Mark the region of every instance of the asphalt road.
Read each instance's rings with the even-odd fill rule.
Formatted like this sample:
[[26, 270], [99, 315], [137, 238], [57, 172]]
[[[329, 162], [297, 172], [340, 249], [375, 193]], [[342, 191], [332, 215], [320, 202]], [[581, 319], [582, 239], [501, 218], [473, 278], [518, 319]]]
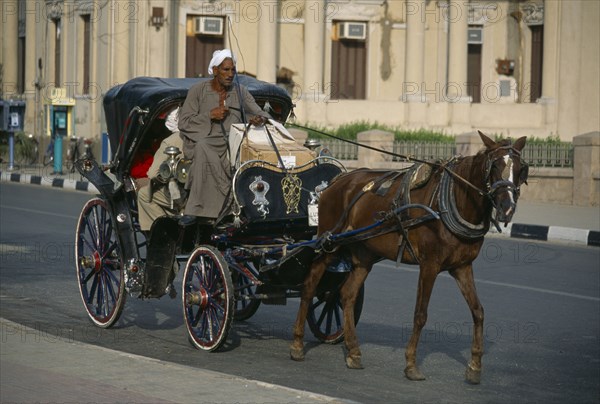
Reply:
[[423, 333], [418, 353], [420, 367], [429, 379], [423, 382], [411, 382], [403, 377], [404, 349], [410, 335], [418, 268], [406, 266], [396, 267], [389, 260], [378, 265], [367, 280], [365, 305], [357, 329], [362, 349], [364, 370], [349, 370], [345, 367], [343, 345], [323, 345], [307, 334], [307, 359], [300, 363], [289, 360], [288, 349], [298, 302], [291, 299], [286, 306], [262, 306], [254, 317], [244, 322], [235, 323], [224, 349], [213, 354], [195, 351], [186, 340], [179, 299], [141, 300], [129, 297], [122, 318], [113, 329], [97, 329], [88, 320], [80, 300], [73, 261], [74, 232], [79, 211], [90, 195], [76, 192], [2, 183], [0, 189], [0, 317], [31, 327], [37, 332], [22, 338], [52, 338], [56, 335], [131, 353], [366, 403], [414, 402], [457, 403], [530, 403], [598, 403], [600, 395], [600, 250], [596, 247], [577, 247], [540, 242], [524, 242], [495, 238], [488, 239], [475, 266], [478, 292], [486, 313], [482, 385], [472, 386], [464, 383], [464, 370], [470, 354], [471, 320], [469, 311], [453, 280], [444, 274], [438, 278], [430, 305], [428, 322]]

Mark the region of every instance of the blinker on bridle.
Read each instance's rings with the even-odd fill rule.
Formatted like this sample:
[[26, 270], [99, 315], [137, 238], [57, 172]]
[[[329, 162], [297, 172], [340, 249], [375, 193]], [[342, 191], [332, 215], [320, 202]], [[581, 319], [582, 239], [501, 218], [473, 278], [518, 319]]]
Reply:
[[[515, 185], [514, 180], [510, 180], [513, 168], [514, 158], [518, 158], [522, 166], [521, 171], [518, 175], [521, 180], [522, 177], [521, 172], [528, 172], [528, 165], [522, 160], [520, 151], [514, 149], [512, 145], [505, 146], [501, 146], [489, 153], [492, 154], [499, 150], [506, 150], [507, 152], [501, 154], [494, 158], [487, 158], [485, 177], [487, 182], [487, 192], [481, 194], [487, 197], [493, 202], [493, 196], [500, 188], [505, 188], [509, 191], [514, 193], [518, 199], [520, 192], [520, 186]], [[500, 180], [491, 183], [491, 171], [496, 161], [503, 159], [507, 154], [509, 158], [501, 173]]]

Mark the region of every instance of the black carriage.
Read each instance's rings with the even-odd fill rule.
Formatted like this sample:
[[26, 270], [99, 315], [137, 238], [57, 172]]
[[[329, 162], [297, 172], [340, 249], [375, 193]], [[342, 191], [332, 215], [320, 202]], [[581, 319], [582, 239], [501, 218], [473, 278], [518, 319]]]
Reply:
[[[309, 222], [309, 211], [316, 209], [319, 192], [345, 168], [334, 158], [314, 154], [306, 163], [289, 168], [276, 162], [259, 159], [238, 162], [233, 178], [234, 220], [209, 225], [181, 221], [181, 216], [165, 216], [156, 220], [149, 233], [140, 231], [137, 209], [138, 184], [131, 173], [141, 155], [149, 152], [146, 148], [169, 135], [162, 120], [166, 112], [183, 103], [190, 87], [202, 79], [167, 79], [140, 77], [110, 89], [103, 100], [113, 160], [104, 166], [85, 158], [76, 162], [77, 169], [99, 190], [99, 195], [86, 203], [80, 215], [76, 232], [76, 263], [81, 296], [88, 315], [95, 325], [105, 328], [113, 326], [119, 318], [128, 295], [145, 299], [181, 295], [184, 320], [190, 341], [197, 348], [209, 351], [217, 350], [225, 341], [233, 319], [242, 320], [250, 318], [261, 304], [284, 304], [289, 297], [299, 297], [303, 281], [313, 259], [314, 249], [303, 247], [313, 242], [317, 227]], [[314, 335], [323, 342], [334, 343], [341, 341], [343, 317], [339, 296], [339, 289], [352, 265], [342, 259], [330, 268], [320, 284], [309, 314], [309, 325]], [[276, 121], [284, 123], [292, 111], [292, 100], [283, 88], [240, 75], [239, 82], [246, 86], [259, 105], [270, 113]], [[176, 151], [170, 157], [173, 177], [184, 180], [186, 163]], [[173, 285], [180, 267], [184, 269], [180, 290]], [[362, 306], [362, 292], [355, 308], [355, 320], [359, 319]]]

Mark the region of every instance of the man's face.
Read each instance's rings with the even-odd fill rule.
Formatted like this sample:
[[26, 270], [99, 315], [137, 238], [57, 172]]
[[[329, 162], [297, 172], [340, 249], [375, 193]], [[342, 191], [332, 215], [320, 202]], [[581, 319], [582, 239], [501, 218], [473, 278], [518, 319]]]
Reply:
[[231, 58], [226, 58], [218, 67], [214, 67], [213, 70], [215, 79], [220, 83], [223, 87], [228, 88], [232, 85], [235, 73], [235, 66]]

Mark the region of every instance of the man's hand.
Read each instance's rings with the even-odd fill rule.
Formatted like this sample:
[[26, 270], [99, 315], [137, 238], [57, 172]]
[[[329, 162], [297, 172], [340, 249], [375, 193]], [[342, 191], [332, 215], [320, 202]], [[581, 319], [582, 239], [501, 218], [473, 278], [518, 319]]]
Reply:
[[255, 126], [260, 126], [264, 125], [267, 121], [267, 118], [264, 117], [259, 115], [255, 115], [257, 116], [253, 116], [249, 121], [249, 123]]
[[220, 106], [215, 108], [210, 111], [210, 116], [211, 120], [220, 121], [224, 119], [229, 113], [229, 109], [225, 106]]

